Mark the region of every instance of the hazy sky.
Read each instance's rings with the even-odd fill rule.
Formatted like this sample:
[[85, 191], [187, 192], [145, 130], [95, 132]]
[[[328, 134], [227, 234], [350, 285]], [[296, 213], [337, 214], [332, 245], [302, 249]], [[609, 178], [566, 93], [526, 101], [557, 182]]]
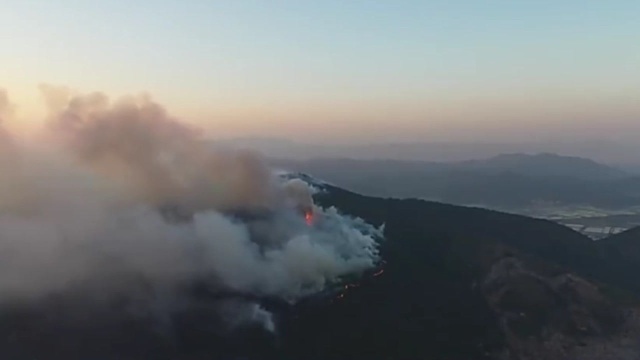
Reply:
[[640, 129], [640, 0], [457, 0], [387, 1], [325, 0], [321, 1], [233, 0], [111, 0], [107, 1], [75, 0], [4, 0], [0, 14], [0, 86], [8, 89], [23, 122], [38, 116], [38, 83], [65, 85], [81, 91], [101, 90], [113, 96], [146, 91], [176, 114], [207, 129], [212, 136], [283, 136], [308, 141], [366, 141], [563, 139], [568, 138], [632, 138]]

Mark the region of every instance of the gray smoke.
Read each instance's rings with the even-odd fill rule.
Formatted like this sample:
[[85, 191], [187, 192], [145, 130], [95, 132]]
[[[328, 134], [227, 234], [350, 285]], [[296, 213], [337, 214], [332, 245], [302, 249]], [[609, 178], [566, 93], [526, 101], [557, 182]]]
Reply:
[[8, 132], [4, 128], [4, 124], [7, 120], [7, 119], [13, 115], [13, 106], [9, 99], [7, 92], [4, 89], [0, 88], [0, 151], [6, 151], [10, 141], [10, 137]]
[[[206, 146], [199, 133], [167, 114], [163, 108], [146, 97], [128, 97], [113, 102], [101, 93], [77, 96], [46, 86], [43, 90], [51, 109], [45, 141], [13, 147], [11, 152], [0, 147], [0, 163], [0, 302], [18, 302], [37, 299], [82, 288], [91, 289], [91, 296], [101, 299], [135, 293], [133, 288], [141, 282], [161, 293], [177, 294], [186, 285], [201, 281], [213, 292], [233, 291], [260, 296], [270, 296], [293, 302], [302, 297], [322, 290], [346, 275], [359, 273], [373, 266], [378, 258], [376, 238], [380, 233], [367, 225], [355, 227], [352, 219], [342, 216], [334, 209], [323, 209], [314, 205], [309, 185], [300, 180], [283, 181], [274, 175], [259, 154], [241, 151], [213, 152]], [[272, 329], [274, 323], [266, 311], [253, 303], [239, 319], [253, 319]], [[188, 215], [176, 221], [160, 210], [167, 207]], [[314, 213], [314, 227], [306, 224], [302, 211]]]

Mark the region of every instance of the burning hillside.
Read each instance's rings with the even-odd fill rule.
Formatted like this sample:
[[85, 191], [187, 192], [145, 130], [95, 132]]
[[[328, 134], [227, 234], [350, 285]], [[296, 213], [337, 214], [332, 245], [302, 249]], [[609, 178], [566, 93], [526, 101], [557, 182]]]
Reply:
[[[258, 154], [243, 151], [213, 152], [205, 148], [198, 132], [168, 115], [162, 107], [147, 98], [127, 98], [114, 101], [99, 93], [78, 96], [45, 87], [45, 95], [53, 99], [47, 128], [37, 143], [9, 142], [9, 137], [1, 137], [0, 188], [0, 305], [5, 309], [37, 307], [49, 308], [53, 298], [78, 308], [92, 308], [91, 313], [109, 313], [114, 303], [124, 307], [125, 313], [165, 322], [174, 314], [201, 307], [216, 315], [209, 325], [226, 331], [239, 325], [255, 323], [270, 331], [277, 331], [276, 321], [259, 299], [294, 303], [303, 298], [326, 290], [346, 276], [357, 276], [374, 267], [379, 260], [377, 238], [380, 231], [337, 213], [335, 208], [323, 208], [313, 203], [312, 190], [304, 180], [278, 178]], [[75, 326], [74, 312], [66, 308], [57, 312]], [[195, 287], [211, 301], [194, 300]]]

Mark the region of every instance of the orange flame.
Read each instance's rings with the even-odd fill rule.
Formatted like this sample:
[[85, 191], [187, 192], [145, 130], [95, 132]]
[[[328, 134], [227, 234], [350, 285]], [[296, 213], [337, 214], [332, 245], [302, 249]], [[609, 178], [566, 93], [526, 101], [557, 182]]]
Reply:
[[307, 225], [311, 226], [313, 223], [313, 213], [310, 211], [305, 213], [305, 220], [307, 224]]
[[[344, 299], [346, 294], [350, 289], [357, 288], [361, 286], [361, 284], [357, 283], [348, 283], [343, 285], [343, 291], [336, 296], [335, 300], [337, 300]], [[376, 272], [372, 275], [375, 277], [379, 276], [384, 273], [384, 269], [381, 269]]]

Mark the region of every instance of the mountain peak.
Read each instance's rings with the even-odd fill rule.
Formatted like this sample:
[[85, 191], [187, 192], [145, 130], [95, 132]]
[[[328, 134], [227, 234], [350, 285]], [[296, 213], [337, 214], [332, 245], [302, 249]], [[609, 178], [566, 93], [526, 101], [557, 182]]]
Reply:
[[553, 153], [543, 152], [534, 154], [520, 153], [509, 153], [501, 154], [485, 160], [476, 160], [460, 163], [460, 165], [472, 167], [476, 169], [489, 170], [507, 172], [513, 172], [525, 175], [542, 176], [551, 176], [572, 177], [588, 179], [605, 179], [620, 178], [627, 175], [624, 171], [602, 164], [590, 159], [570, 156], [566, 156]]

